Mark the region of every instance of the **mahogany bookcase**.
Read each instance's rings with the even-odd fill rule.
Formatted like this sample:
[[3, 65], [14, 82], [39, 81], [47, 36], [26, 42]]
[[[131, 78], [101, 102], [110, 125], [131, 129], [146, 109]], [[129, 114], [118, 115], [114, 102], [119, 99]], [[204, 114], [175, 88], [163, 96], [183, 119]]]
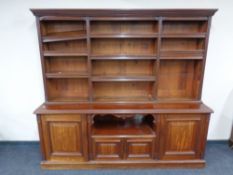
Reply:
[[119, 10], [59, 9], [31, 9], [36, 17], [45, 94], [45, 101], [36, 111], [43, 159], [40, 165], [44, 168], [54, 169], [111, 168], [185, 167], [201, 167], [205, 165], [204, 154], [210, 114], [212, 110], [201, 102], [201, 96], [211, 19], [217, 9], [149, 10]]

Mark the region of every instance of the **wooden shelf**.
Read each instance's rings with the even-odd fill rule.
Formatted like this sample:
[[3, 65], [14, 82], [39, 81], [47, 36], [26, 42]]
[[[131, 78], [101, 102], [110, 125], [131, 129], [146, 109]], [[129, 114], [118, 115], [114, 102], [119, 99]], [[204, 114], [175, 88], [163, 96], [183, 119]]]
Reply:
[[43, 16], [39, 18], [41, 22], [42, 21], [43, 23], [43, 21], [47, 22], [62, 21], [66, 21], [70, 22], [70, 21], [72, 22], [73, 21], [77, 22], [75, 21], [85, 22], [86, 18], [84, 17], [67, 16], [66, 16]]
[[68, 97], [70, 98], [66, 97], [62, 97], [58, 98], [51, 98], [48, 103], [47, 101], [46, 104], [56, 104], [66, 102], [66, 103], [69, 102], [88, 102], [88, 98], [80, 97]]
[[171, 57], [167, 56], [162, 56], [161, 55], [160, 60], [202, 60], [205, 58], [202, 56], [169, 56]]
[[108, 56], [101, 56], [94, 55], [90, 56], [90, 59], [93, 60], [155, 60], [158, 58], [155, 56], [146, 56], [148, 55], [142, 56], [132, 56], [128, 55], [130, 56], [124, 55], [120, 56], [116, 55]]
[[86, 53], [73, 52], [69, 52], [55, 51], [44, 51], [44, 56], [88, 56], [88, 54]]
[[164, 38], [204, 38], [206, 37], [206, 33], [183, 33], [185, 34], [181, 33], [163, 33], [161, 37]]
[[93, 102], [128, 102], [132, 103], [133, 101], [133, 103], [138, 102], [146, 102], [155, 101], [155, 99], [151, 97], [139, 96], [137, 97], [95, 97], [93, 100]]
[[161, 57], [164, 55], [173, 55], [174, 57], [178, 55], [182, 55], [186, 54], [191, 55], [196, 55], [194, 56], [198, 55], [202, 55], [204, 54], [204, 50], [184, 50], [180, 51], [166, 50], [161, 50]]
[[90, 20], [93, 21], [118, 21], [116, 22], [121, 21], [127, 21], [125, 22], [130, 21], [147, 21], [158, 22], [158, 18], [156, 17], [126, 17], [128, 18], [122, 17], [90, 17]]
[[111, 81], [109, 82], [114, 81], [127, 81], [125, 82], [132, 81], [144, 81], [142, 82], [151, 81], [155, 81], [155, 76], [141, 76], [137, 75], [139, 76], [92, 76], [92, 79], [91, 80], [95, 82], [104, 82]]
[[42, 37], [43, 42], [52, 42], [63, 41], [76, 40], [85, 39], [87, 38], [86, 33], [86, 31], [74, 31], [72, 32], [63, 32], [52, 34], [45, 36]]
[[176, 21], [174, 22], [179, 21], [177, 22], [182, 21], [208, 21], [208, 17], [165, 17], [164, 16], [163, 21]]
[[158, 36], [158, 34], [157, 33], [153, 34], [124, 34], [118, 33], [120, 34], [91, 34], [91, 38], [149, 38], [149, 39], [153, 38], [157, 38]]
[[73, 72], [75, 73], [69, 72], [70, 73], [66, 72], [58, 72], [54, 73], [46, 73], [46, 78], [88, 78], [88, 77], [87, 73], [83, 73], [77, 72], [78, 73]]
[[155, 134], [153, 130], [146, 124], [138, 124], [127, 122], [123, 124], [113, 124], [109, 123], [101, 124], [94, 124], [92, 127], [92, 137], [113, 137], [111, 136], [120, 137], [130, 136], [133, 137], [141, 137], [141, 136], [145, 137], [149, 136], [150, 137], [155, 137]]

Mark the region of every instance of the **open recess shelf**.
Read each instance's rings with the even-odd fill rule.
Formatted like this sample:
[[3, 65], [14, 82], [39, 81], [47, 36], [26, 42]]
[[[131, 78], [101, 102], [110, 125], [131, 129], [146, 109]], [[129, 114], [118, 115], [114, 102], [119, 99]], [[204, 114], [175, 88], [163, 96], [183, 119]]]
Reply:
[[149, 137], [155, 137], [155, 132], [153, 131], [153, 127], [155, 127], [153, 123], [153, 116], [148, 115], [146, 116], [141, 115], [135, 116], [131, 116], [124, 119], [115, 117], [114, 115], [103, 115], [105, 116], [99, 115], [97, 115], [93, 117], [94, 122], [93, 120], [92, 131], [91, 136], [95, 138], [102, 137], [100, 138], [107, 137], [111, 137], [132, 138]]

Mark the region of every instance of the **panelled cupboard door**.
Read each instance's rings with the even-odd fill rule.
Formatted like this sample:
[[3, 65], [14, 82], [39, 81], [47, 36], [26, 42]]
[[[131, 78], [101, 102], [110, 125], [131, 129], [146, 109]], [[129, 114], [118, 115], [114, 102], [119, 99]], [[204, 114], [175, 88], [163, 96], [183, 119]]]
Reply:
[[207, 132], [208, 127], [209, 115], [201, 114], [169, 114], [167, 115], [161, 115], [161, 124], [160, 147], [160, 159], [165, 160], [179, 160], [196, 159], [200, 159], [203, 157], [206, 140]]
[[97, 139], [93, 139], [93, 151], [94, 159], [97, 160], [119, 160], [123, 158], [123, 143], [122, 139], [116, 138], [109, 138], [107, 139], [103, 138], [99, 138]]
[[154, 138], [123, 138], [110, 137], [106, 138], [93, 138], [92, 140], [93, 142], [92, 147], [93, 155], [94, 160], [136, 160], [153, 159], [154, 145]]
[[75, 115], [42, 115], [41, 118], [42, 128], [44, 143], [44, 147], [45, 159], [51, 161], [83, 161], [87, 160], [87, 132], [86, 130], [87, 126], [86, 117], [77, 114]]
[[154, 145], [154, 139], [152, 138], [145, 139], [139, 138], [141, 139], [127, 139], [126, 142], [126, 159], [131, 160], [151, 159], [153, 159]]

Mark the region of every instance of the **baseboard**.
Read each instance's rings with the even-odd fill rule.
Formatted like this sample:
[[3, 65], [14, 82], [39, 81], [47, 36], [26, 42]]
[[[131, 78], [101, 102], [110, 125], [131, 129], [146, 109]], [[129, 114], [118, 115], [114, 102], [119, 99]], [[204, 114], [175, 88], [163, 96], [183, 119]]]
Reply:
[[0, 145], [39, 145], [39, 141], [0, 141]]
[[207, 140], [207, 144], [228, 144], [229, 140]]
[[[11, 145], [11, 144], [14, 145], [35, 145], [39, 144], [39, 141], [0, 141], [0, 145], [4, 144]], [[233, 141], [227, 140], [207, 140], [207, 144], [226, 144], [230, 143], [228, 144], [232, 143], [233, 146]]]

